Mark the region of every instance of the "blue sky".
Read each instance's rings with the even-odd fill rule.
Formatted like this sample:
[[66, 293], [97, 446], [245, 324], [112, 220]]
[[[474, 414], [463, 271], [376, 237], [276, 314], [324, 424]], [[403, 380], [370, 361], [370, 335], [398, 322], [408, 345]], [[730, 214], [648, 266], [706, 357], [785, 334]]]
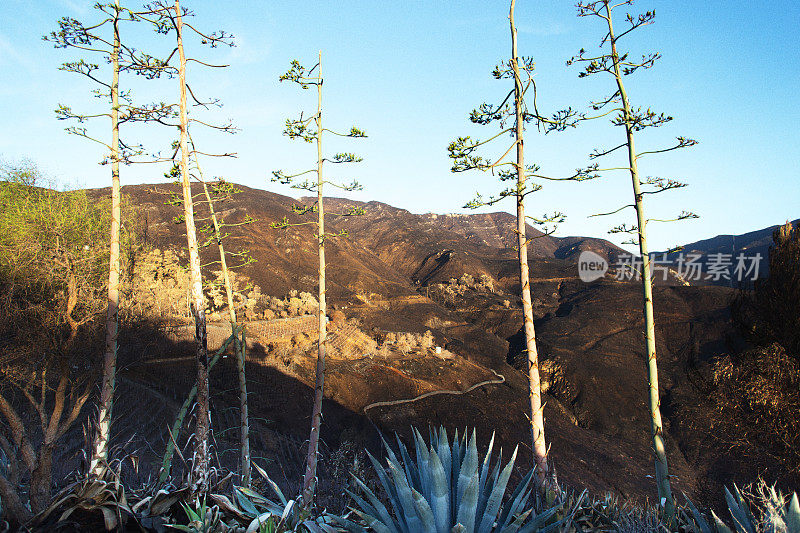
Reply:
[[[415, 212], [468, 212], [461, 208], [478, 190], [488, 196], [500, 187], [493, 177], [479, 173], [451, 174], [445, 146], [460, 134], [484, 139], [495, 131], [468, 123], [469, 111], [484, 101], [501, 100], [510, 86], [490, 77], [491, 68], [510, 53], [506, 2], [375, 1], [281, 2], [187, 0], [183, 3], [197, 13], [193, 23], [205, 29], [225, 28], [237, 37], [237, 48], [208, 50], [190, 41], [188, 54], [231, 65], [226, 69], [211, 71], [193, 66], [187, 77], [195, 92], [220, 98], [225, 107], [204, 116], [210, 119], [231, 118], [242, 131], [233, 136], [195, 131], [198, 145], [209, 151], [237, 151], [238, 159], [204, 162], [205, 171], [246, 185], [291, 195], [297, 192], [269, 182], [272, 169], [301, 170], [313, 165], [315, 148], [281, 136], [284, 118], [315, 107], [315, 94], [276, 80], [293, 58], [312, 64], [322, 49], [325, 83], [323, 107], [326, 125], [345, 130], [355, 123], [370, 135], [364, 140], [331, 140], [327, 152], [354, 151], [365, 157], [362, 164], [331, 169], [331, 176], [360, 179], [366, 189], [351, 198], [379, 200]], [[689, 187], [648, 198], [652, 218], [668, 218], [684, 209], [700, 214], [699, 220], [649, 225], [651, 249], [661, 249], [723, 233], [740, 233], [800, 217], [800, 145], [797, 134], [800, 49], [796, 43], [800, 9], [795, 2], [713, 2], [638, 0], [634, 10], [656, 9], [656, 23], [633, 33], [620, 45], [635, 56], [657, 49], [664, 57], [655, 67], [626, 78], [631, 103], [675, 116], [669, 126], [643, 132], [636, 141], [640, 150], [667, 146], [678, 134], [699, 140], [698, 147], [641, 159], [640, 168], [645, 176], [665, 176], [688, 182]], [[92, 187], [107, 186], [110, 170], [97, 164], [102, 158], [102, 147], [66, 134], [53, 112], [58, 102], [88, 110], [96, 107], [87, 80], [57, 70], [60, 63], [75, 57], [40, 40], [62, 15], [93, 21], [92, 0], [5, 0], [0, 6], [0, 159], [13, 162], [27, 156], [65, 185]], [[577, 78], [577, 69], [564, 64], [580, 47], [595, 51], [603, 30], [599, 20], [576, 18], [573, 3], [518, 0], [519, 53], [535, 58], [540, 110], [578, 107], [613, 90], [611, 77]], [[609, 173], [590, 183], [544, 183], [544, 190], [529, 197], [527, 204], [531, 216], [560, 209], [569, 217], [557, 234], [605, 237], [618, 243], [623, 239], [606, 233], [608, 228], [634, 219], [632, 211], [605, 218], [586, 218], [592, 213], [610, 211], [630, 201], [630, 179], [623, 173]], [[526, 161], [539, 163], [543, 172], [558, 177], [586, 164], [591, 149], [621, 144], [623, 132], [603, 120], [567, 132], [544, 136], [531, 129], [526, 139]], [[140, 99], [175, 100], [176, 84], [124, 79]], [[163, 181], [162, 169], [143, 164], [123, 169], [123, 184]], [[146, 50], [165, 49], [172, 44], [128, 25], [122, 35]], [[160, 148], [176, 134], [153, 128], [129, 131], [129, 136]], [[495, 157], [507, 149], [505, 137], [484, 154]], [[106, 122], [89, 126], [99, 135], [105, 135]]]

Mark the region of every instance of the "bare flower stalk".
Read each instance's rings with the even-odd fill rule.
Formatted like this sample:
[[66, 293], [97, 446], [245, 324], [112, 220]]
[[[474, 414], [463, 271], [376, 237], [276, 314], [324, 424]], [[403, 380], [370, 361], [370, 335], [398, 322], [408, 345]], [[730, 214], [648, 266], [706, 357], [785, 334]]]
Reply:
[[[513, 78], [514, 86], [498, 104], [484, 103], [470, 113], [470, 122], [480, 125], [500, 124], [500, 132], [483, 141], [460, 136], [448, 146], [449, 157], [453, 160], [452, 172], [463, 172], [473, 170], [496, 173], [501, 181], [514, 183], [486, 200], [479, 194], [464, 206], [473, 209], [495, 204], [507, 198], [513, 198], [516, 205], [517, 224], [516, 229], [521, 298], [523, 310], [523, 328], [526, 344], [529, 403], [529, 417], [536, 486], [542, 492], [558, 492], [558, 482], [549, 462], [544, 427], [544, 418], [538, 353], [534, 323], [528, 260], [528, 242], [534, 238], [527, 235], [527, 220], [543, 226], [544, 235], [551, 234], [565, 217], [559, 212], [537, 218], [525, 214], [525, 197], [542, 189], [535, 179], [580, 181], [597, 177], [589, 170], [577, 170], [573, 176], [555, 178], [540, 174], [538, 165], [525, 164], [524, 143], [525, 123], [532, 122], [547, 132], [558, 131], [574, 126], [574, 114], [570, 109], [549, 119], [537, 111], [535, 88], [532, 76], [534, 65], [532, 58], [518, 56], [517, 31], [515, 20], [515, 0], [511, 0], [508, 18], [511, 32], [511, 58], [498, 64], [492, 73], [494, 78], [500, 80]], [[509, 133], [515, 141], [494, 161], [476, 154], [479, 148], [500, 138]], [[528, 90], [533, 92], [532, 105], [527, 105], [525, 97]]]
[[[104, 19], [88, 27], [74, 18], [64, 17], [59, 21], [59, 29], [42, 38], [58, 48], [70, 48], [91, 54], [100, 54], [111, 66], [111, 81], [104, 81], [98, 64], [83, 59], [63, 63], [60, 70], [82, 75], [99, 87], [94, 90], [95, 95], [109, 98], [110, 108], [109, 112], [88, 114], [75, 112], [67, 105], [59, 104], [56, 113], [58, 120], [75, 120], [79, 125], [66, 128], [67, 132], [95, 142], [108, 150], [101, 163], [111, 163], [112, 185], [112, 201], [110, 230], [109, 265], [105, 330], [105, 347], [96, 424], [91, 446], [90, 475], [101, 476], [105, 471], [109, 448], [115, 380], [119, 322], [120, 284], [120, 240], [121, 218], [120, 163], [149, 162], [135, 160], [144, 153], [143, 146], [121, 141], [120, 126], [125, 123], [160, 121], [172, 114], [171, 108], [158, 104], [135, 105], [129, 91], [119, 92], [120, 73], [133, 73], [152, 79], [171, 73], [164, 70], [164, 63], [147, 54], [129, 46], [120, 39], [120, 23], [140, 21], [133, 12], [120, 6], [119, 0], [113, 3], [97, 3], [94, 7]], [[107, 118], [111, 121], [111, 143], [92, 136], [82, 125], [93, 118]], [[111, 38], [102, 34], [107, 29], [111, 29]]]
[[[660, 406], [652, 283], [652, 272], [647, 241], [647, 224], [652, 222], [672, 220], [647, 219], [643, 200], [645, 194], [655, 194], [687, 186], [673, 179], [650, 177], [642, 181], [637, 162], [642, 155], [661, 153], [693, 146], [698, 142], [684, 137], [677, 137], [677, 144], [667, 148], [636, 153], [634, 133], [648, 128], [659, 127], [671, 121], [673, 117], [631, 106], [623, 78], [641, 69], [649, 69], [662, 56], [658, 53], [651, 53], [633, 61], [627, 53], [619, 54], [618, 41], [631, 32], [654, 21], [655, 11], [648, 11], [637, 16], [627, 14], [625, 18], [628, 26], [622, 33], [615, 33], [612, 12], [616, 7], [633, 4], [633, 0], [611, 5], [609, 0], [581, 1], [577, 5], [579, 17], [595, 17], [602, 20], [605, 27], [600, 46], [609, 45], [610, 53], [603, 53], [596, 57], [588, 57], [584, 48], [566, 64], [580, 63], [583, 67], [579, 77], [603, 73], [613, 76], [616, 88], [611, 95], [590, 103], [595, 116], [580, 115], [579, 120], [589, 120], [612, 115], [612, 125], [625, 128], [625, 142], [611, 149], [597, 149], [588, 157], [595, 159], [609, 155], [619, 149], [625, 149], [628, 162], [627, 166], [615, 167], [605, 170], [623, 170], [630, 174], [633, 192], [633, 203], [595, 216], [612, 215], [632, 206], [636, 214], [637, 226], [630, 228], [624, 224], [613, 229], [610, 233], [627, 233], [637, 237], [627, 243], [638, 246], [642, 260], [640, 273], [642, 285], [646, 345], [649, 417], [658, 496], [668, 521], [674, 519], [675, 507], [670, 484], [663, 425]], [[694, 213], [683, 211], [675, 220], [698, 218]], [[643, 190], [646, 185], [654, 190]]]
[[316, 138], [317, 158], [317, 188], [318, 225], [317, 239], [319, 264], [318, 269], [318, 353], [315, 372], [315, 384], [311, 426], [308, 451], [302, 489], [302, 502], [304, 506], [310, 506], [313, 499], [316, 482], [316, 476], [320, 430], [322, 418], [322, 404], [324, 388], [324, 379], [326, 352], [327, 326], [326, 291], [326, 270], [324, 241], [325, 237], [324, 218], [322, 156], [322, 75], [321, 50], [318, 57], [317, 112], [315, 120], [318, 134]]
[[625, 127], [627, 148], [634, 199], [634, 204], [637, 220], [639, 253], [642, 259], [641, 272], [644, 314], [646, 329], [648, 400], [650, 415], [656, 477], [659, 497], [664, 505], [668, 516], [672, 516], [674, 509], [674, 502], [671, 490], [661, 414], [658, 375], [652, 287], [652, 273], [646, 235], [646, 220], [633, 132], [633, 115], [620, 70], [619, 60], [610, 9], [605, 3], [612, 54], [614, 75], [622, 102]]
[[[361, 186], [357, 181], [344, 185], [326, 180], [323, 174], [324, 161], [336, 164], [361, 162], [362, 158], [350, 153], [338, 153], [328, 160], [322, 156], [322, 136], [325, 131], [338, 136], [357, 138], [366, 137], [365, 133], [354, 126], [348, 133], [341, 133], [322, 127], [322, 88], [323, 82], [320, 50], [317, 64], [308, 71], [296, 60], [291, 62], [291, 68], [278, 80], [295, 82], [304, 90], [313, 85], [317, 87], [317, 106], [315, 115], [309, 118], [287, 119], [284, 134], [291, 139], [301, 139], [307, 143], [315, 142], [317, 154], [316, 168], [289, 175], [280, 170], [274, 171], [272, 180], [299, 189], [316, 192], [316, 203], [311, 206], [292, 206], [294, 213], [302, 215], [317, 211], [316, 234], [319, 264], [318, 269], [318, 350], [315, 374], [314, 399], [309, 444], [301, 492], [301, 504], [305, 509], [312, 506], [316, 487], [319, 443], [322, 420], [322, 405], [324, 394], [327, 326], [325, 242], [327, 238], [346, 235], [345, 231], [335, 234], [325, 234], [324, 185], [329, 184], [347, 191], [360, 190]], [[285, 218], [281, 221], [272, 223], [271, 227], [285, 229], [295, 225]], [[294, 182], [297, 177], [316, 172], [316, 181]], [[339, 216], [353, 216], [363, 214], [363, 209], [351, 208]], [[313, 120], [315, 131], [308, 126]]]
[[[547, 448], [545, 440], [544, 422], [538, 354], [531, 296], [527, 248], [525, 208], [524, 203], [525, 195], [516, 195], [518, 255], [527, 357], [531, 432], [534, 459], [536, 466], [536, 478], [538, 487], [545, 487], [549, 470], [547, 459]], [[525, 174], [524, 158], [523, 115], [522, 107], [523, 89], [518, 63], [517, 34], [514, 18], [515, 0], [511, 0], [509, 17], [512, 45], [511, 64], [515, 80], [514, 93], [515, 113], [516, 163], [517, 185], [518, 190], [525, 190], [527, 178]]]
[[191, 312], [194, 318], [195, 331], [197, 380], [197, 399], [196, 422], [192, 470], [190, 474], [190, 488], [193, 494], [203, 493], [208, 487], [209, 461], [210, 406], [209, 397], [209, 376], [205, 309], [200, 262], [194, 216], [194, 212], [189, 169], [187, 89], [186, 88], [186, 60], [183, 44], [183, 23], [179, 0], [175, 0], [175, 25], [179, 58], [180, 146], [181, 155], [180, 168], [183, 194], [184, 214], [189, 255], [191, 304]]
[[119, 154], [119, 75], [120, 65], [119, 60], [120, 46], [119, 23], [119, 0], [115, 0], [116, 9], [113, 24], [114, 37], [111, 58], [112, 68], [111, 101], [111, 122], [112, 132], [111, 153], [112, 183], [112, 216], [110, 232], [110, 257], [109, 268], [108, 301], [106, 320], [105, 349], [101, 382], [101, 391], [96, 431], [92, 448], [92, 456], [90, 466], [90, 474], [99, 477], [103, 474], [108, 456], [113, 400], [115, 384], [119, 321], [119, 284], [121, 263], [120, 258], [120, 238], [121, 212]]
[[233, 291], [220, 224], [214, 207], [214, 203], [203, 175], [193, 141], [192, 148], [195, 154], [195, 163], [203, 189], [204, 195], [208, 204], [214, 232], [214, 238], [217, 244], [220, 260], [220, 264], [225, 288], [234, 346], [236, 357], [239, 382], [240, 412], [240, 458], [241, 468], [240, 472], [242, 485], [246, 487], [250, 487], [251, 477], [248, 405], [245, 367], [246, 359], [246, 345], [244, 341], [244, 334], [242, 330], [240, 338], [240, 326], [238, 325], [233, 296]]
[[[161, 465], [158, 482], [160, 484], [166, 482], [171, 472], [172, 460], [176, 449], [175, 444], [184, 422], [197, 395], [197, 385], [195, 384], [189, 392], [177, 414], [170, 431], [172, 437], [167, 443]], [[209, 372], [213, 369], [234, 339], [232, 334], [209, 360]]]
[[[161, 113], [158, 122], [164, 125], [179, 128], [180, 140], [172, 146], [173, 152], [171, 157], [163, 158], [159, 156], [158, 161], [173, 161], [173, 169], [165, 176], [180, 178], [183, 199], [175, 203], [182, 203], [184, 212], [182, 217], [185, 222], [189, 255], [190, 285], [190, 310], [195, 322], [196, 364], [197, 371], [195, 424], [193, 452], [189, 483], [190, 494], [194, 499], [206, 492], [209, 486], [211, 421], [209, 387], [209, 373], [211, 365], [208, 356], [205, 307], [195, 214], [194, 200], [191, 189], [191, 177], [190, 160], [199, 153], [194, 146], [189, 150], [189, 126], [190, 122], [228, 133], [234, 133], [235, 129], [232, 124], [214, 125], [188, 115], [188, 96], [192, 98], [194, 105], [206, 108], [210, 105], [219, 105], [219, 100], [200, 101], [196, 92], [189, 87], [186, 80], [187, 61], [192, 61], [211, 67], [223, 67], [227, 65], [212, 65], [202, 60], [186, 57], [184, 44], [186, 35], [194, 35], [199, 38], [201, 43], [214, 48], [221, 44], [233, 47], [233, 36], [222, 30], [205, 34], [183, 19], [193, 15], [191, 11], [180, 6], [179, 0], [154, 0], [141, 11], [133, 14], [137, 19], [151, 24], [158, 34], [167, 35], [174, 30], [176, 34], [176, 47], [165, 61], [155, 61], [157, 71], [178, 75], [179, 85], [178, 121], [169, 120], [175, 118], [175, 104], [162, 104], [154, 108]], [[168, 475], [173, 448], [169, 446], [164, 458], [160, 480]], [[175, 58], [177, 52], [178, 66], [173, 66], [169, 63]], [[235, 154], [204, 154], [223, 157]], [[179, 150], [180, 161], [174, 164]]]

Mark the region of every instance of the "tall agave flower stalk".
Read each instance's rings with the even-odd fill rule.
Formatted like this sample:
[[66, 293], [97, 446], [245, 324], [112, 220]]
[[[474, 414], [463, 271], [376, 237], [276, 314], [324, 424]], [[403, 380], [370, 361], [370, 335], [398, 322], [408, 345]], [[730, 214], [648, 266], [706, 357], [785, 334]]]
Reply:
[[683, 137], [676, 137], [677, 143], [670, 147], [636, 152], [635, 135], [645, 129], [659, 127], [671, 121], [673, 117], [632, 106], [623, 78], [641, 69], [650, 69], [661, 56], [658, 52], [645, 55], [639, 60], [633, 60], [628, 53], [618, 51], [619, 40], [638, 28], [651, 24], [656, 16], [653, 10], [635, 16], [629, 13], [625, 15], [625, 28], [618, 33], [614, 28], [612, 12], [615, 8], [631, 5], [632, 1], [613, 3], [608, 0], [583, 1], [577, 2], [578, 16], [602, 19], [603, 35], [600, 46], [609, 48], [599, 54], [589, 53], [583, 49], [566, 63], [583, 65], [579, 78], [598, 74], [609, 75], [614, 78], [614, 93], [590, 104], [595, 116], [581, 116], [580, 120], [588, 120], [611, 116], [611, 124], [625, 129], [625, 142], [613, 148], [595, 149], [589, 158], [596, 159], [614, 154], [618, 149], [626, 152], [628, 165], [614, 164], [609, 168], [600, 169], [598, 164], [593, 165], [596, 171], [622, 171], [630, 175], [634, 200], [621, 208], [594, 216], [613, 215], [629, 207], [635, 209], [636, 225], [630, 228], [625, 224], [613, 229], [610, 233], [627, 233], [633, 236], [626, 244], [637, 245], [642, 259], [639, 271], [641, 277], [643, 300], [643, 312], [645, 323], [647, 394], [658, 498], [668, 517], [674, 516], [675, 504], [671, 489], [667, 462], [665, 438], [660, 406], [652, 280], [652, 270], [647, 241], [647, 226], [652, 222], [665, 222], [696, 218], [694, 213], [684, 211], [674, 219], [652, 219], [647, 216], [644, 203], [645, 196], [687, 186], [673, 179], [641, 177], [638, 163], [641, 156], [667, 152], [696, 145], [697, 141]]
[[[346, 191], [361, 190], [361, 185], [355, 180], [349, 184], [340, 184], [323, 176], [324, 163], [336, 164], [355, 163], [362, 161], [361, 157], [351, 153], [338, 153], [329, 158], [324, 157], [322, 139], [325, 132], [342, 137], [359, 138], [366, 137], [365, 133], [354, 126], [348, 133], [334, 131], [322, 126], [322, 88], [324, 79], [322, 75], [322, 53], [320, 50], [316, 64], [309, 71], [296, 60], [291, 62], [291, 68], [278, 80], [294, 82], [304, 89], [312, 85], [317, 87], [317, 101], [316, 112], [310, 117], [304, 118], [301, 112], [300, 119], [287, 119], [284, 134], [291, 139], [299, 139], [316, 144], [316, 164], [314, 168], [291, 175], [279, 170], [273, 172], [273, 180], [292, 187], [316, 193], [316, 202], [309, 206], [292, 206], [292, 210], [297, 214], [303, 215], [316, 212], [317, 220], [311, 224], [315, 225], [318, 256], [318, 351], [315, 373], [314, 398], [308, 449], [302, 487], [301, 503], [303, 508], [308, 508], [312, 505], [317, 479], [318, 450], [321, 426], [327, 343], [326, 270], [325, 243], [328, 238], [346, 235], [346, 231], [332, 234], [325, 231], [324, 185], [328, 184]], [[292, 225], [285, 216], [282, 221], [270, 224], [274, 228], [287, 228]], [[351, 207], [347, 212], [337, 216], [351, 216], [363, 214], [363, 209]], [[315, 172], [316, 180], [295, 181], [298, 177]]]
[[[187, 62], [193, 61], [208, 67], [222, 67], [226, 65], [213, 65], [195, 58], [187, 58], [184, 45], [188, 36], [199, 38], [200, 43], [214, 48], [220, 45], [233, 46], [233, 36], [221, 29], [207, 34], [187, 22], [183, 18], [194, 16], [191, 11], [181, 7], [179, 0], [154, 0], [144, 6], [144, 10], [135, 13], [136, 18], [151, 23], [158, 34], [167, 35], [174, 31], [176, 39], [175, 48], [166, 61], [157, 64], [178, 76], [178, 104], [162, 104], [157, 109], [162, 113], [160, 123], [178, 128], [180, 133], [178, 146], [180, 154], [179, 164], [173, 167], [174, 174], [180, 177], [183, 196], [182, 200], [189, 256], [190, 284], [190, 309], [195, 325], [196, 363], [197, 376], [196, 385], [196, 418], [192, 467], [189, 477], [190, 492], [194, 498], [207, 491], [209, 481], [210, 443], [211, 421], [209, 391], [209, 375], [210, 363], [208, 354], [205, 310], [206, 306], [202, 283], [202, 278], [189, 164], [191, 158], [197, 155], [196, 150], [189, 151], [189, 121], [223, 132], [235, 133], [233, 124], [215, 124], [190, 118], [187, 100]], [[196, 93], [192, 92], [192, 99], [202, 107], [217, 103], [216, 100], [203, 101], [198, 100]], [[205, 154], [217, 157], [228, 157], [234, 154]], [[168, 65], [174, 58], [179, 62], [176, 66]], [[172, 123], [169, 119], [176, 117], [178, 123]], [[165, 465], [170, 464], [165, 457]], [[167, 160], [174, 160], [174, 155]]]
[[[511, 36], [511, 57], [498, 64], [491, 74], [497, 80], [513, 79], [513, 88], [495, 102], [483, 103], [469, 114], [472, 124], [500, 126], [499, 132], [484, 140], [473, 139], [469, 136], [459, 137], [448, 145], [449, 158], [453, 159], [452, 173], [478, 170], [495, 174], [504, 185], [497, 194], [485, 198], [479, 193], [463, 207], [474, 209], [493, 205], [509, 198], [514, 200], [516, 209], [516, 242], [520, 288], [519, 295], [522, 303], [523, 325], [527, 363], [531, 449], [536, 468], [535, 477], [537, 488], [543, 493], [549, 490], [555, 493], [559, 491], [555, 473], [548, 465], [548, 448], [545, 438], [545, 421], [541, 385], [528, 260], [528, 242], [537, 237], [528, 235], [527, 224], [531, 222], [541, 226], [545, 234], [553, 233], [558, 223], [563, 222], [565, 216], [558, 211], [540, 218], [526, 214], [525, 201], [527, 196], [541, 190], [540, 179], [559, 181], [592, 179], [588, 172], [579, 169], [574, 176], [555, 177], [539, 174], [539, 166], [525, 162], [525, 125], [532, 122], [546, 131], [560, 131], [574, 125], [571, 120], [571, 112], [560, 114], [551, 119], [538, 113], [534, 102], [526, 103], [525, 95], [530, 89], [535, 93], [532, 74], [535, 67], [532, 57], [519, 56], [515, 15], [515, 0], [511, 0], [508, 17]], [[506, 133], [514, 140], [499, 156], [490, 159], [478, 154], [479, 148], [504, 138]]]
[[[222, 273], [232, 331], [234, 349], [236, 356], [240, 403], [240, 448], [241, 478], [243, 486], [249, 486], [251, 477], [250, 458], [249, 425], [246, 376], [245, 368], [246, 350], [246, 344], [243, 331], [238, 324], [233, 295], [233, 289], [226, 257], [221, 228], [221, 224], [214, 207], [214, 202], [203, 174], [197, 155], [195, 155], [195, 165], [197, 169], [205, 198], [208, 205], [213, 227], [213, 235], [218, 247], [220, 266]], [[197, 152], [190, 136], [193, 151]]]
[[525, 336], [529, 387], [530, 425], [533, 455], [537, 468], [537, 482], [540, 488], [544, 488], [549, 471], [545, 433], [538, 351], [533, 315], [528, 258], [526, 228], [527, 221], [524, 203], [527, 178], [525, 170], [524, 155], [523, 83], [520, 73], [517, 45], [517, 31], [514, 18], [515, 1], [512, 0], [509, 15], [512, 44], [511, 66], [513, 71], [515, 83], [514, 87], [516, 156], [517, 190], [521, 192], [515, 195], [517, 216], [518, 259], [520, 275], [521, 298], [523, 307], [523, 325]]
[[120, 47], [119, 24], [119, 0], [115, 0], [115, 17], [113, 23], [113, 51], [111, 55], [112, 72], [111, 97], [112, 102], [111, 109], [112, 137], [111, 149], [112, 183], [112, 221], [110, 231], [110, 255], [105, 342], [100, 401], [98, 408], [98, 416], [97, 427], [94, 438], [90, 468], [92, 475], [101, 476], [108, 456], [113, 399], [115, 387], [119, 318], [120, 291], [119, 286], [121, 262], [120, 255], [121, 203], [120, 185], [119, 96]]
[[[134, 21], [129, 11], [121, 7], [119, 0], [112, 3], [94, 5], [105, 20], [87, 26], [75, 19], [66, 16], [59, 21], [59, 30], [44, 36], [44, 40], [52, 42], [56, 48], [72, 48], [90, 53], [103, 55], [111, 66], [110, 79], [106, 81], [98, 71], [98, 66], [83, 60], [64, 63], [59, 70], [80, 74], [99, 85], [96, 95], [110, 98], [110, 110], [105, 114], [84, 114], [73, 111], [71, 107], [59, 104], [56, 114], [59, 120], [76, 120], [82, 125], [96, 118], [110, 118], [111, 139], [109, 144], [90, 134], [85, 127], [68, 127], [67, 133], [87, 138], [108, 148], [106, 159], [111, 165], [111, 214], [106, 318], [105, 323], [105, 347], [100, 385], [100, 398], [96, 425], [91, 444], [90, 472], [94, 476], [101, 476], [105, 472], [109, 446], [116, 367], [119, 320], [120, 292], [119, 288], [121, 264], [120, 247], [121, 218], [120, 163], [131, 163], [131, 157], [141, 153], [128, 143], [120, 142], [120, 124], [128, 121], [134, 107], [129, 92], [120, 93], [120, 72], [135, 69], [149, 77], [158, 77], [158, 62], [142, 65], [140, 57], [122, 44], [120, 36], [120, 23]], [[147, 122], [151, 114], [145, 111], [137, 117], [142, 122]], [[107, 29], [111, 35], [105, 35]]]
[[201, 268], [194, 217], [193, 201], [189, 174], [188, 115], [186, 79], [186, 60], [183, 44], [183, 23], [179, 0], [175, 0], [175, 25], [179, 58], [180, 145], [181, 156], [180, 167], [182, 182], [184, 211], [191, 278], [191, 308], [195, 324], [197, 383], [197, 408], [193, 464], [190, 476], [192, 493], [203, 493], [207, 487], [209, 471], [209, 436], [210, 430], [209, 369], [205, 309], [205, 299], [202, 288]]

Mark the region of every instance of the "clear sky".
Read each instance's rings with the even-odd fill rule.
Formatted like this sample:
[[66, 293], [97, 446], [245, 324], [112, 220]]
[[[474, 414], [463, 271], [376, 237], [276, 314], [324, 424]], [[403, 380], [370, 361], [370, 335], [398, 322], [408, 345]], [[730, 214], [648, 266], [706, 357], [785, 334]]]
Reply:
[[[205, 162], [206, 173], [258, 188], [299, 196], [298, 192], [269, 182], [272, 169], [309, 169], [316, 155], [312, 146], [281, 136], [284, 118], [315, 108], [315, 94], [277, 80], [294, 58], [313, 65], [318, 50], [323, 50], [325, 123], [346, 131], [353, 123], [366, 131], [369, 139], [330, 141], [330, 151], [355, 151], [365, 158], [362, 164], [331, 169], [331, 175], [359, 179], [366, 189], [351, 198], [382, 201], [415, 212], [468, 212], [461, 207], [478, 191], [488, 195], [499, 190], [498, 182], [483, 173], [451, 174], [445, 146], [459, 134], [485, 138], [496, 130], [469, 124], [468, 112], [484, 101], [502, 99], [510, 85], [489, 76], [493, 66], [510, 54], [507, 2], [382, 1], [292, 2], [184, 0], [197, 15], [192, 22], [202, 29], [226, 29], [237, 37], [237, 48], [209, 50], [194, 41], [187, 44], [189, 55], [231, 65], [213, 72], [193, 64], [187, 78], [196, 93], [221, 98], [225, 107], [206, 118], [231, 118], [242, 131], [233, 136], [195, 132], [195, 138], [205, 151], [236, 151], [238, 159]], [[631, 103], [675, 116], [668, 126], [643, 132], [637, 140], [639, 150], [667, 146], [678, 134], [699, 140], [699, 146], [641, 160], [642, 174], [686, 180], [690, 187], [648, 198], [652, 218], [668, 218], [686, 208], [700, 215], [698, 220], [650, 226], [651, 248], [656, 250], [724, 233], [741, 233], [800, 217], [798, 108], [800, 4], [791, 1], [751, 2], [747, 1], [639, 0], [633, 10], [656, 9], [656, 23], [633, 33], [620, 45], [635, 57], [655, 49], [664, 55], [655, 67], [626, 78]], [[97, 187], [110, 185], [110, 169], [97, 164], [103, 157], [101, 146], [65, 133], [53, 112], [59, 102], [80, 110], [97, 108], [87, 79], [57, 70], [60, 63], [77, 57], [40, 40], [62, 16], [95, 21], [94, 0], [3, 0], [0, 9], [0, 158], [11, 163], [27, 156], [49, 174], [71, 186]], [[612, 77], [577, 78], [577, 69], [564, 64], [580, 47], [595, 51], [603, 31], [599, 19], [577, 19], [573, 2], [518, 0], [519, 53], [535, 58], [540, 110], [553, 110], [569, 105], [583, 110], [589, 100], [612, 92]], [[590, 183], [544, 183], [544, 190], [528, 197], [528, 212], [533, 215], [560, 210], [569, 217], [557, 234], [605, 237], [619, 243], [623, 238], [605, 233], [612, 226], [634, 220], [632, 210], [615, 217], [587, 218], [591, 213], [609, 211], [630, 201], [630, 179], [622, 173], [610, 173]], [[585, 165], [592, 148], [615, 146], [623, 141], [623, 131], [604, 120], [561, 134], [540, 135], [531, 129], [526, 140], [526, 160], [541, 165], [543, 173], [559, 176]], [[167, 81], [146, 85], [123, 77], [141, 99], [175, 100], [177, 85]], [[123, 184], [163, 181], [163, 170], [149, 164], [122, 169]], [[126, 24], [122, 37], [145, 50], [164, 50], [172, 44]], [[153, 127], [128, 132], [131, 139], [162, 146], [177, 134]], [[504, 137], [484, 155], [495, 157], [508, 148]], [[88, 126], [98, 135], [106, 135], [106, 121]], [[498, 209], [514, 209], [510, 202]]]

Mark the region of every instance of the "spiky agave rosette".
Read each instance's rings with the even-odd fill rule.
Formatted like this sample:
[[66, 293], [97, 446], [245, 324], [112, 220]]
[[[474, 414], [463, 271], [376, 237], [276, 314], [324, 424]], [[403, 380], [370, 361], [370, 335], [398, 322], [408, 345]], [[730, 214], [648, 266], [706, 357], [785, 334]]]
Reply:
[[[529, 472], [517, 486], [509, 498], [503, 502], [516, 457], [516, 448], [506, 466], [502, 466], [502, 455], [494, 462], [492, 456], [494, 436], [482, 461], [477, 450], [475, 430], [468, 438], [466, 430], [460, 438], [457, 431], [451, 443], [444, 428], [440, 427], [430, 432], [430, 445], [426, 444], [418, 430], [413, 429], [416, 460], [412, 459], [405, 445], [397, 438], [401, 461], [386, 442], [388, 472], [373, 456], [369, 456], [392, 508], [392, 513], [359, 478], [354, 479], [367, 499], [348, 491], [358, 507], [352, 510], [371, 529], [378, 532], [404, 533], [497, 532], [503, 531], [509, 533], [557, 530], [566, 519], [559, 520], [555, 514], [564, 506], [560, 503], [538, 514], [529, 504], [533, 471]], [[344, 517], [337, 517], [338, 522], [349, 531], [364, 532], [364, 527]]]

